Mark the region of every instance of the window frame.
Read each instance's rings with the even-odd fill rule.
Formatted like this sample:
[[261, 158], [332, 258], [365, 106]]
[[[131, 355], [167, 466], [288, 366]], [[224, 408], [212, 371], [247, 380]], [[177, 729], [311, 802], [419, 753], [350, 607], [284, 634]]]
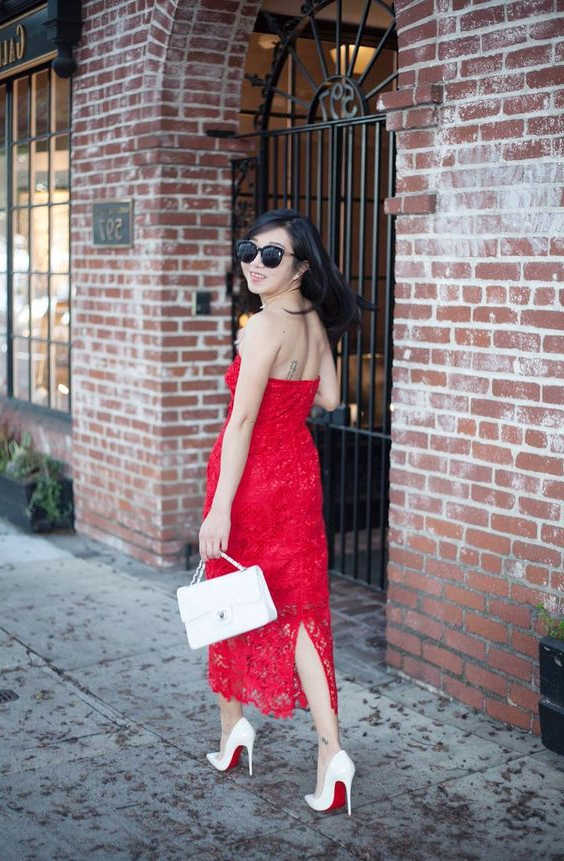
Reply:
[[[53, 124], [53, 79], [57, 77], [51, 62], [45, 62], [4, 79], [0, 83], [6, 87], [5, 134], [4, 144], [6, 164], [5, 176], [6, 196], [6, 294], [7, 300], [5, 342], [7, 348], [5, 356], [6, 366], [6, 391], [0, 394], [0, 398], [19, 408], [29, 408], [40, 415], [71, 419], [72, 410], [72, 256], [70, 223], [72, 210], [72, 78], [68, 79], [69, 87], [69, 108], [68, 125], [58, 130]], [[47, 334], [45, 338], [35, 336], [30, 322], [28, 336], [21, 336], [14, 332], [14, 213], [25, 208], [29, 214], [28, 241], [29, 264], [27, 271], [27, 307], [31, 307], [31, 282], [33, 273], [47, 276]], [[68, 369], [68, 408], [62, 409], [35, 402], [33, 398], [33, 343], [46, 344], [48, 402], [52, 399], [51, 351], [66, 348]], [[16, 81], [25, 77], [29, 78], [28, 101], [29, 136], [21, 139], [28, 147], [28, 166], [29, 180], [28, 203], [23, 207], [16, 204], [14, 193], [13, 151], [17, 142], [14, 135], [14, 89]], [[52, 207], [68, 205], [68, 273], [53, 272], [51, 256]], [[39, 274], [32, 269], [30, 238], [32, 227], [31, 212], [39, 206], [46, 206], [48, 213], [48, 270]], [[51, 287], [52, 279], [58, 276], [68, 277], [68, 290], [69, 336], [67, 344], [52, 338], [52, 302]], [[49, 71], [49, 102], [48, 106], [49, 124], [48, 133], [32, 136], [31, 120], [32, 104], [32, 76], [43, 71]], [[54, 173], [52, 166], [52, 140], [61, 135], [68, 136], [68, 200], [60, 203], [53, 202], [51, 180]], [[33, 202], [31, 160], [33, 144], [38, 140], [47, 141], [49, 190], [47, 203], [38, 204]], [[14, 345], [17, 338], [27, 341], [28, 360], [27, 381], [29, 397], [25, 399], [14, 395]]]

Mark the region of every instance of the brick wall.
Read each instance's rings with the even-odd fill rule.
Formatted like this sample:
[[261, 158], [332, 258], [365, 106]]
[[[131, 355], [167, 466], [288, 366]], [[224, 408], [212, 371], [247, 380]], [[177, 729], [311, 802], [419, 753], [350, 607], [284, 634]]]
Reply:
[[532, 608], [564, 597], [563, 460], [563, 288], [562, 198], [563, 18], [556, 0], [486, 3], [467, 0], [398, 1], [400, 90], [381, 99], [390, 127], [398, 130], [397, 197], [387, 202], [388, 211], [397, 214], [396, 271], [388, 625], [388, 662], [406, 673], [515, 726], [536, 730], [538, 630]]
[[[225, 299], [225, 275], [230, 260], [230, 145], [205, 136], [205, 127], [236, 126], [247, 38], [255, 20], [258, 3], [233, 0], [203, 0], [189, 3], [170, 0], [86, 0], [83, 4], [83, 35], [77, 54], [78, 70], [73, 83], [72, 257], [73, 263], [73, 472], [78, 531], [103, 540], [151, 564], [166, 566], [182, 557], [184, 542], [197, 536], [204, 485], [203, 465], [223, 418], [227, 392], [222, 377], [231, 357], [229, 309]], [[91, 239], [91, 204], [103, 199], [134, 199], [136, 240], [132, 249], [94, 249]], [[195, 289], [211, 293], [211, 315], [193, 318], [192, 300]]]

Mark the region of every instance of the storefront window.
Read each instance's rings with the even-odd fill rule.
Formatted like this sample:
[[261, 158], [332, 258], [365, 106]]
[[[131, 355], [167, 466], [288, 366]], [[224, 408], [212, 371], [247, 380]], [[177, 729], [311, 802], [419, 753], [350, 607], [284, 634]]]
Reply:
[[70, 81], [56, 76], [52, 70], [44, 68], [1, 84], [0, 92], [0, 394], [61, 411], [70, 411], [70, 261], [69, 257], [70, 145]]

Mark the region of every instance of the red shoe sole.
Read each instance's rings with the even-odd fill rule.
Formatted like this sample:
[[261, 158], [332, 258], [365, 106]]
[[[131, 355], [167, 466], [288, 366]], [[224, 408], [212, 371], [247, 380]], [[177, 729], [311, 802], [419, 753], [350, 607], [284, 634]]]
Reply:
[[232, 758], [226, 770], [233, 768], [238, 764], [243, 746], [239, 746], [234, 750]]
[[331, 810], [339, 808], [346, 804], [346, 788], [344, 783], [338, 780], [335, 785], [334, 792], [334, 796], [333, 800], [331, 804], [326, 810]]

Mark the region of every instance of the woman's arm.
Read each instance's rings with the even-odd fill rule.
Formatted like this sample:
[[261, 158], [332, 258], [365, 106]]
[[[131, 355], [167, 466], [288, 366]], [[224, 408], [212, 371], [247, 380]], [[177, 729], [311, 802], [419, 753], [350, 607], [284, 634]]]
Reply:
[[340, 392], [335, 365], [330, 345], [326, 338], [325, 346], [322, 354], [320, 366], [320, 383], [314, 398], [313, 404], [330, 411], [336, 409], [340, 402]]
[[241, 360], [231, 416], [225, 430], [222, 444], [220, 474], [210, 510], [201, 527], [199, 536], [200, 554], [203, 561], [218, 557], [220, 549], [227, 550], [230, 529], [231, 507], [246, 464], [252, 433], [273, 363], [279, 349], [278, 334], [275, 323], [266, 314], [253, 315], [245, 327], [244, 352], [240, 352]]

